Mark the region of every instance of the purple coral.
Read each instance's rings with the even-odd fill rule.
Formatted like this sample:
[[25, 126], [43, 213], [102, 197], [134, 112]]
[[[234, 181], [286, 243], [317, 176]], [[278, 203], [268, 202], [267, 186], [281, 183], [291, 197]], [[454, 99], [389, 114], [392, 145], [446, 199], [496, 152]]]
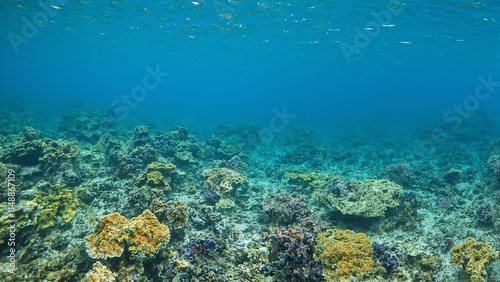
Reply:
[[313, 253], [315, 234], [306, 228], [289, 228], [284, 230], [278, 230], [273, 234], [264, 234], [266, 238], [270, 240], [269, 258], [270, 264], [267, 268], [268, 275], [272, 275], [276, 277], [278, 281], [322, 281], [322, 269], [320, 264], [313, 259]]
[[478, 205], [477, 212], [478, 221], [480, 224], [489, 225], [493, 225], [495, 221], [494, 214], [490, 203], [483, 201]]
[[264, 198], [262, 202], [262, 207], [268, 216], [270, 221], [284, 224], [288, 224], [296, 222], [308, 216], [310, 212], [306, 202], [299, 198], [297, 193], [282, 190], [282, 191], [269, 197]]
[[378, 260], [382, 266], [386, 269], [387, 273], [391, 272], [397, 267], [398, 263], [397, 258], [392, 254], [391, 253], [389, 247], [380, 243], [374, 242], [372, 243], [373, 253], [373, 259]]
[[243, 172], [244, 168], [244, 164], [239, 156], [234, 156], [231, 159], [227, 160], [223, 159], [219, 165], [219, 167], [223, 168], [227, 168], [235, 171], [242, 172]]

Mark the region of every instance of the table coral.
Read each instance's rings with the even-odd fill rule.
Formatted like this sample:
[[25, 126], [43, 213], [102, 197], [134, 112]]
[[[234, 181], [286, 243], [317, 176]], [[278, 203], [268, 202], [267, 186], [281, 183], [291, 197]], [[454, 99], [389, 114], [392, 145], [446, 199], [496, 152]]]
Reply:
[[368, 179], [366, 180], [349, 182], [340, 193], [330, 189], [316, 189], [313, 195], [326, 205], [337, 209], [343, 214], [363, 216], [364, 217], [376, 217], [383, 216], [387, 208], [394, 207], [399, 204], [399, 197], [403, 192], [403, 188], [399, 185], [386, 179], [374, 180], [376, 179]]
[[373, 249], [372, 248], [372, 243], [369, 237], [363, 233], [355, 233], [349, 230], [330, 229], [319, 234], [316, 238], [316, 243], [314, 253], [314, 258], [323, 264], [323, 276], [328, 281], [346, 281], [355, 278], [364, 279], [376, 276], [378, 272], [383, 272], [381, 268], [375, 262], [372, 258]]
[[221, 196], [228, 193], [232, 191], [236, 188], [246, 184], [247, 180], [245, 176], [233, 170], [226, 168], [214, 168], [210, 169], [204, 170], [202, 174], [206, 177], [204, 184], [211, 189]]
[[479, 242], [470, 237], [467, 237], [465, 242], [459, 245], [455, 245], [450, 251], [451, 255], [451, 261], [453, 264], [460, 265], [469, 277], [471, 282], [480, 282], [487, 281], [487, 275], [485, 265], [499, 259], [499, 253], [494, 251], [489, 243]]
[[117, 275], [110, 270], [104, 265], [101, 262], [97, 261], [97, 262], [93, 264], [93, 268], [88, 272], [86, 273], [84, 278], [80, 281], [83, 282], [111, 282], [116, 281], [116, 277]]

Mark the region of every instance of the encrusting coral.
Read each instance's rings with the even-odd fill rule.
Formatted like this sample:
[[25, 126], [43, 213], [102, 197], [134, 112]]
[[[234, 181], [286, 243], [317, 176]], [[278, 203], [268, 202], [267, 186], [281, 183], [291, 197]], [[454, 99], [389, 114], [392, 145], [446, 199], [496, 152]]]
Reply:
[[355, 233], [350, 230], [329, 229], [319, 234], [316, 238], [316, 243], [314, 253], [315, 260], [321, 262], [323, 267], [323, 276], [328, 281], [350, 281], [355, 278], [361, 279], [373, 277], [378, 273], [383, 273], [382, 267], [376, 264], [372, 257], [373, 252], [371, 239], [366, 234], [362, 233]]
[[246, 184], [247, 180], [245, 176], [233, 170], [226, 168], [214, 168], [210, 169], [204, 170], [202, 174], [206, 177], [204, 184], [211, 189], [221, 196], [228, 193], [232, 191], [236, 188]]
[[453, 264], [460, 265], [469, 277], [471, 282], [483, 282], [487, 281], [487, 275], [485, 265], [499, 259], [499, 253], [494, 251], [489, 243], [479, 242], [468, 236], [463, 244], [456, 245], [450, 250], [451, 256], [451, 261]]
[[124, 217], [117, 213], [108, 214], [100, 218], [94, 233], [87, 236], [86, 239], [87, 253], [93, 258], [103, 258], [120, 257], [124, 250], [127, 244], [129, 249], [134, 255], [145, 256], [155, 254], [159, 248], [168, 243], [170, 236], [170, 232], [167, 226], [160, 223], [151, 211], [145, 210], [142, 214], [127, 221]]

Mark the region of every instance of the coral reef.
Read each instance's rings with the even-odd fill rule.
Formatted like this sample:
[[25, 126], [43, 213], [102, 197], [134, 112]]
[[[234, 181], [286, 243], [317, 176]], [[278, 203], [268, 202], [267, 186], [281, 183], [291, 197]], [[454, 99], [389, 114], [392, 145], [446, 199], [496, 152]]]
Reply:
[[316, 243], [314, 253], [314, 258], [322, 264], [323, 268], [323, 276], [328, 281], [346, 281], [353, 278], [360, 279], [364, 279], [372, 277], [376, 277], [377, 273], [383, 272], [372, 258], [373, 252], [372, 243], [369, 237], [363, 233], [355, 233], [350, 230], [345, 230], [331, 229], [319, 234], [316, 238]]
[[243, 186], [247, 184], [247, 180], [245, 176], [233, 170], [226, 168], [215, 168], [209, 169], [203, 171], [202, 175], [206, 178], [204, 185], [212, 190], [218, 194], [222, 197], [226, 196], [226, 194], [230, 193], [235, 189], [239, 187]]
[[499, 259], [499, 253], [494, 251], [489, 243], [479, 242], [470, 237], [467, 237], [464, 243], [455, 246], [450, 250], [452, 263], [461, 266], [472, 282], [483, 282], [487, 281], [487, 274], [485, 266], [489, 263]]

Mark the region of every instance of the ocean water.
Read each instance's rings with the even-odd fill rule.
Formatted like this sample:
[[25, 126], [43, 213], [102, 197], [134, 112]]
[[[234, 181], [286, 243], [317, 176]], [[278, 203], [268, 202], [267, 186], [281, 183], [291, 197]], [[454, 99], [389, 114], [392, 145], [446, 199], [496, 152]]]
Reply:
[[[275, 260], [284, 243], [261, 234], [282, 234], [286, 228], [311, 228], [297, 218], [305, 214], [335, 226], [368, 234], [374, 241], [386, 244], [400, 263], [383, 274], [351, 274], [355, 278], [382, 281], [467, 281], [472, 276], [450, 262], [449, 249], [471, 237], [499, 249], [500, 127], [500, 3], [495, 0], [473, 1], [331, 1], [219, 0], [201, 1], [61, 0], [31, 1], [5, 0], [0, 2], [0, 33], [1, 163], [16, 171], [21, 191], [17, 199], [18, 232], [17, 271], [10, 274], [7, 259], [2, 276], [9, 281], [80, 281], [97, 260], [87, 256], [84, 237], [92, 233], [99, 217], [116, 211], [129, 219], [142, 213], [154, 199], [186, 202], [191, 217], [188, 225], [176, 230], [167, 219], [159, 220], [171, 229], [170, 243], [164, 253], [138, 258], [127, 249], [121, 258], [99, 259], [123, 281], [190, 281], [335, 281], [325, 273], [326, 266], [307, 239], [302, 244], [311, 247], [310, 260], [323, 267], [323, 273], [308, 262], [310, 277], [301, 272], [295, 276], [292, 265], [304, 263], [293, 257], [282, 258], [286, 267]], [[386, 178], [402, 186], [406, 194], [398, 195], [400, 205], [413, 196], [418, 197], [420, 218], [411, 229], [401, 223], [401, 208], [390, 207], [385, 217], [372, 217], [349, 213], [321, 197], [324, 186], [315, 186], [307, 181], [298, 183], [289, 173], [337, 174], [346, 181]], [[235, 209], [200, 203], [210, 188], [203, 170], [230, 166], [250, 181], [233, 196], [218, 191], [223, 200], [232, 198]], [[137, 180], [151, 162], [174, 163], [179, 171], [171, 192]], [[69, 224], [61, 216], [71, 211], [52, 206], [56, 223], [40, 229], [42, 219], [52, 203], [70, 201], [54, 188], [56, 184], [72, 189], [82, 203]], [[294, 214], [285, 222], [274, 212], [291, 203], [278, 193], [282, 188], [308, 205], [308, 213]], [[78, 153], [69, 157], [48, 157], [48, 152], [67, 145], [71, 141], [77, 142]], [[43, 251], [49, 259], [65, 254], [79, 259], [59, 261], [38, 274], [33, 270], [49, 263], [41, 259]], [[9, 255], [7, 220], [3, 217], [1, 257]], [[55, 143], [21, 132], [25, 126], [33, 127]], [[219, 254], [199, 257], [184, 250], [200, 251], [205, 248]], [[499, 280], [499, 263], [488, 266], [489, 276]], [[237, 156], [244, 169], [222, 164]], [[183, 141], [178, 127], [187, 128], [192, 139]], [[218, 216], [211, 221], [201, 215], [209, 209]], [[306, 238], [317, 238], [320, 229], [304, 232]], [[33, 242], [59, 233], [64, 234], [39, 244]], [[147, 158], [143, 144], [150, 144], [154, 152]], [[115, 193], [135, 195], [117, 201]], [[41, 155], [26, 153], [34, 145]], [[408, 242], [417, 239], [416, 229], [423, 239], [412, 245]], [[489, 209], [492, 219], [479, 220]], [[228, 153], [221, 144], [229, 144], [234, 152]], [[434, 260], [432, 267], [416, 261]], [[57, 244], [74, 246], [70, 252]], [[339, 183], [326, 176], [321, 181]], [[179, 156], [188, 153], [192, 162]], [[396, 227], [384, 226], [393, 219]], [[188, 263], [187, 271], [178, 265]], [[429, 231], [439, 227], [438, 235]], [[7, 197], [1, 199], [7, 209]]]

